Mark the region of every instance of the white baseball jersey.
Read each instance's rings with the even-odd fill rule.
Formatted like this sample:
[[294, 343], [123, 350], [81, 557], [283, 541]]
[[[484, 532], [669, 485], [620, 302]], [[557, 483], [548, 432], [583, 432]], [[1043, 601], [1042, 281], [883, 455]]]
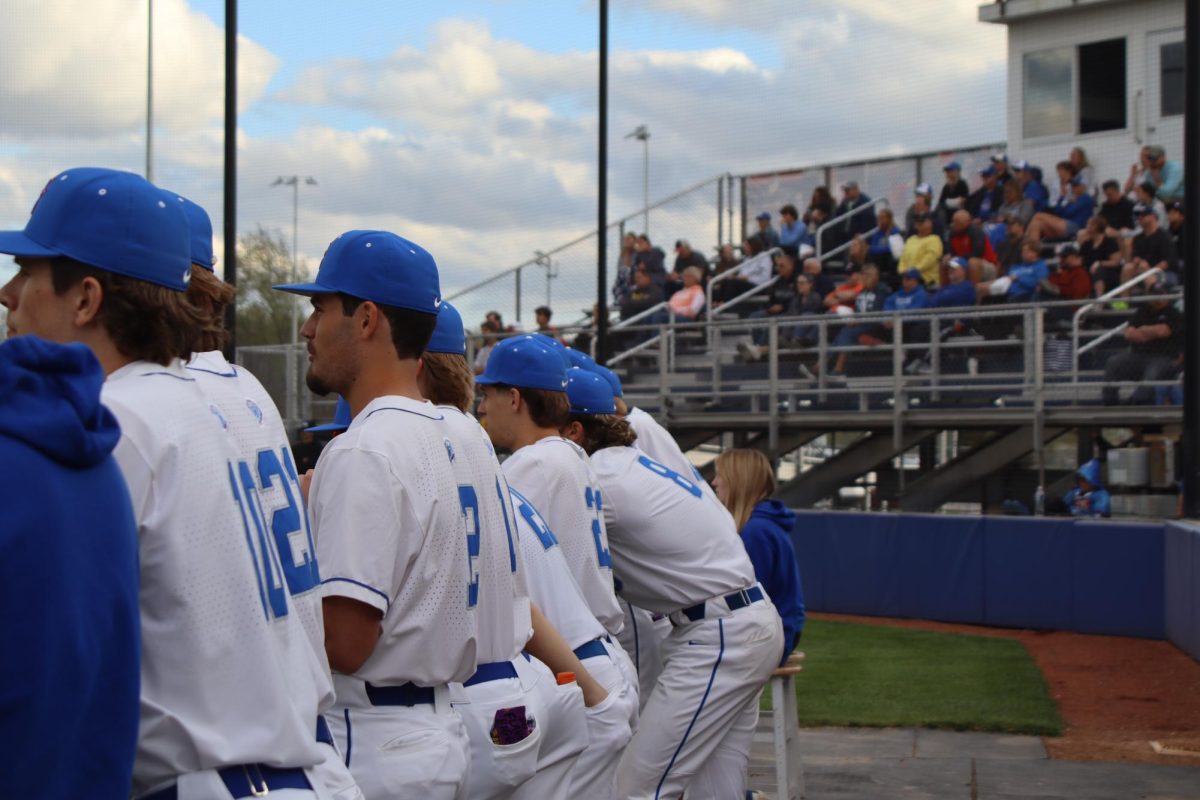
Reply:
[[637, 607], [666, 614], [712, 598], [754, 585], [754, 571], [730, 514], [711, 491], [704, 491], [699, 485], [632, 447], [612, 447], [597, 451], [590, 457], [604, 498], [603, 511], [611, 537], [613, 564], [623, 583], [622, 595]]
[[504, 462], [503, 469], [510, 485], [530, 501], [548, 523], [559, 543], [572, 573], [593, 614], [610, 634], [618, 633], [623, 623], [623, 615], [614, 593], [613, 566], [605, 529], [604, 498], [587, 455], [579, 446], [559, 436], [549, 436], [520, 449]]
[[286, 658], [309, 651], [303, 630], [290, 605], [282, 570], [261, 519], [255, 498], [246, 492], [237, 452], [228, 438], [219, 408], [209, 402], [181, 362], [166, 366], [136, 361], [110, 374], [101, 397], [119, 421], [123, 434], [114, 454], [128, 484], [139, 528], [140, 606], [142, 625], [141, 703], [139, 737], [133, 775], [134, 794], [189, 772], [255, 762], [284, 767], [310, 767], [323, 757], [315, 738], [315, 694], [294, 698]]
[[366, 702], [363, 684], [436, 686], [468, 679], [476, 669], [475, 565], [468, 554], [470, 534], [443, 430], [443, 414], [431, 404], [396, 395], [375, 398], [355, 417], [347, 431], [331, 441], [320, 455], [310, 490], [310, 514], [326, 596], [345, 596], [382, 611], [382, 634], [371, 656], [353, 676], [333, 674], [338, 706], [363, 706]]
[[516, 521], [509, 496], [509, 489], [489, 438], [474, 417], [450, 406], [436, 406], [443, 417], [443, 429], [466, 520], [472, 564], [473, 589], [477, 595], [477, 662], [484, 663], [509, 661], [520, 654], [532, 634], [529, 598], [525, 583], [521, 552], [517, 544]]
[[647, 454], [652, 459], [695, 482], [703, 482], [698, 471], [682, 451], [673, 436], [651, 415], [639, 408], [633, 407], [624, 418], [638, 436], [633, 446]]
[[[333, 706], [334, 695], [325, 648], [319, 572], [316, 551], [290, 446], [281, 416], [271, 397], [254, 375], [242, 367], [231, 365], [219, 350], [194, 355], [187, 367], [188, 374], [195, 379], [211, 403], [220, 410], [228, 436], [240, 455], [239, 474], [252, 477], [244, 485], [248, 494], [254, 497], [270, 533], [268, 540], [275, 547], [292, 606], [306, 633], [315, 662], [312, 670], [319, 693], [319, 712]], [[292, 666], [299, 667], [305, 661], [294, 658]]]
[[530, 501], [514, 489], [510, 489], [518, 520], [519, 539], [529, 596], [573, 649], [605, 635], [606, 631], [592, 613], [568, 566], [561, 546], [547, 523]]

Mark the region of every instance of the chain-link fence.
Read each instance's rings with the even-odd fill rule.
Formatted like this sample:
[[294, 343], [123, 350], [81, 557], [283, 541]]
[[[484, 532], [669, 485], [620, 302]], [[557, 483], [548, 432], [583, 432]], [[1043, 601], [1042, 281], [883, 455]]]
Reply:
[[290, 344], [242, 347], [237, 349], [236, 362], [256, 376], [275, 402], [290, 434], [295, 435], [297, 431], [314, 422], [324, 422], [332, 419], [336, 397], [321, 398], [313, 394], [307, 387], [305, 379], [308, 364], [306, 344]]
[[744, 235], [755, 231], [754, 217], [764, 210], [775, 216], [783, 205], [791, 203], [802, 211], [808, 206], [813, 190], [820, 186], [827, 187], [836, 200], [840, 196], [839, 187], [847, 181], [856, 181], [864, 193], [875, 199], [884, 198], [900, 220], [911, 203], [915, 187], [922, 182], [931, 183], [936, 196], [944, 181], [943, 166], [952, 161], [960, 162], [964, 179], [973, 184], [978, 172], [988, 164], [991, 154], [1005, 150], [1004, 143], [838, 164], [824, 165], [741, 176], [742, 199], [740, 223]]

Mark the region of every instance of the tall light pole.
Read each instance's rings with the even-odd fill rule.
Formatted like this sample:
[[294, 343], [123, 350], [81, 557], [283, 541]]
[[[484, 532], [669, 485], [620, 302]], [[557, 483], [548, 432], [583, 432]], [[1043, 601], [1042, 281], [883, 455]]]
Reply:
[[145, 177], [147, 181], [153, 181], [153, 78], [153, 0], [147, 0], [147, 31], [148, 35], [147, 58], [146, 116], [145, 155]]
[[[279, 176], [270, 186], [291, 186], [293, 190], [293, 229], [291, 282], [296, 283], [298, 279], [298, 207], [299, 187], [302, 180], [307, 185], [317, 185], [317, 181], [311, 176], [290, 175], [292, 176]], [[293, 344], [298, 343], [299, 339], [298, 329], [299, 325], [299, 302], [293, 302], [291, 306], [291, 340]]]
[[644, 210], [643, 233], [648, 234], [649, 230], [648, 225], [648, 213], [649, 209], [648, 194], [648, 143], [650, 136], [647, 126], [643, 124], [639, 126], [633, 131], [623, 138], [628, 139], [632, 138], [641, 141], [644, 147], [643, 180], [643, 206]]

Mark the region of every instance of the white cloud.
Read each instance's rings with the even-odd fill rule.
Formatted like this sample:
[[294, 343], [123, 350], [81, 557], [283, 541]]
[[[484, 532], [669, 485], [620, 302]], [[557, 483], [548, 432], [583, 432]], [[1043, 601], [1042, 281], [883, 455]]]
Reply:
[[[86, 11], [73, 0], [9, 0], [4, 6], [5, 40], [0, 52], [0, 107], [7, 109], [3, 127], [5, 137], [37, 138], [47, 136], [99, 137], [139, 132], [145, 125], [147, 33], [145, 0], [110, 0], [86, 4]], [[223, 116], [224, 32], [207, 17], [188, 8], [185, 0], [154, 0], [154, 103], [156, 124], [173, 131], [196, 130]], [[243, 36], [239, 40], [239, 106], [244, 109], [258, 99], [278, 65], [278, 58]]]

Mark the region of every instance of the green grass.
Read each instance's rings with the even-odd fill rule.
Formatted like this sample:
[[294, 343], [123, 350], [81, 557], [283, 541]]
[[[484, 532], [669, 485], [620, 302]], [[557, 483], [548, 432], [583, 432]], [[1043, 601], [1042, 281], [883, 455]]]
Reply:
[[[1060, 736], [1063, 724], [1042, 676], [1027, 650], [1017, 641], [999, 638], [948, 634], [884, 626], [809, 619], [799, 648], [807, 654], [803, 672], [796, 678], [800, 726], [918, 727]], [[769, 696], [764, 696], [764, 708], [768, 707]]]

